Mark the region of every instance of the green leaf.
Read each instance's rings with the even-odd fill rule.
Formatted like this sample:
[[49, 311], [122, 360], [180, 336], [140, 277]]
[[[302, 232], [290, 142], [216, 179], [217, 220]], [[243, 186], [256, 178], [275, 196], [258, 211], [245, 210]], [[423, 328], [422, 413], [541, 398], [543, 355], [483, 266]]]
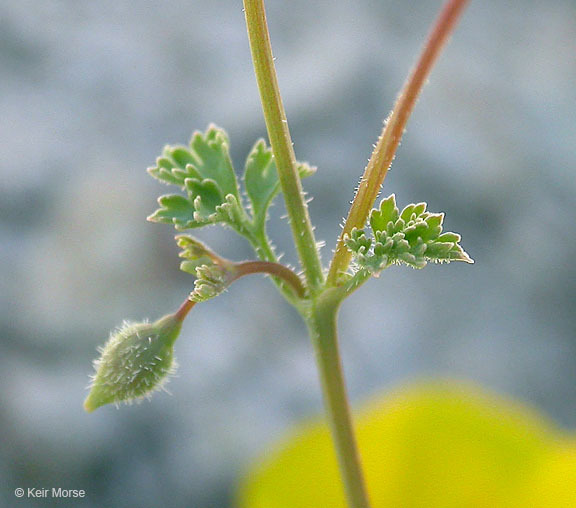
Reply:
[[205, 225], [196, 221], [194, 217], [195, 209], [193, 203], [188, 199], [180, 195], [162, 195], [158, 200], [160, 208], [147, 218], [149, 221], [163, 223], [173, 224], [178, 229], [187, 229], [200, 227]]
[[172, 158], [180, 168], [186, 168], [189, 163], [192, 167], [199, 162], [190, 151], [185, 147], [177, 146], [171, 149], [171, 154]]
[[224, 202], [216, 207], [215, 220], [229, 224], [232, 227], [241, 234], [247, 234], [247, 227], [248, 229], [247, 221], [244, 210], [235, 196], [228, 194]]
[[[248, 198], [250, 202], [254, 221], [263, 224], [266, 219], [266, 213], [273, 199], [280, 192], [280, 185], [272, 151], [266, 144], [264, 140], [260, 139], [255, 144], [249, 154], [246, 161], [244, 175], [244, 182]], [[300, 177], [303, 178], [310, 176], [315, 173], [316, 168], [310, 166], [306, 163], [297, 162], [297, 166]]]
[[299, 174], [300, 178], [307, 178], [314, 175], [317, 171], [317, 167], [309, 165], [307, 162], [301, 162], [297, 161], [296, 164], [297, 170]]
[[386, 230], [389, 221], [396, 222], [399, 216], [399, 211], [396, 205], [394, 193], [387, 198], [381, 201], [379, 209], [374, 209], [370, 215], [369, 222], [373, 231], [382, 231]]
[[[195, 170], [193, 165], [185, 162], [185, 160], [194, 160], [192, 155], [185, 146], [174, 146], [166, 145], [163, 150], [162, 156], [157, 159], [155, 167], [148, 168], [148, 173], [155, 178], [163, 183], [168, 184], [176, 185], [180, 187], [184, 187], [184, 182], [186, 178], [200, 178], [200, 174]], [[185, 152], [188, 156], [183, 156]]]
[[[252, 217], [248, 216], [243, 206], [241, 195], [229, 154], [229, 143], [226, 132], [211, 124], [205, 132], [195, 132], [188, 147], [182, 146], [166, 146], [155, 167], [148, 170], [153, 177], [164, 183], [178, 186], [185, 192], [186, 196], [173, 195], [163, 196], [159, 199], [160, 208], [147, 218], [151, 221], [172, 224], [179, 230], [191, 229], [218, 223], [228, 225], [240, 234], [247, 237], [251, 243], [267, 241], [263, 235], [268, 207], [280, 190], [280, 186], [272, 152], [262, 139], [255, 144], [247, 159], [244, 177], [246, 193], [251, 205]], [[314, 168], [305, 163], [297, 163], [297, 168], [301, 177], [309, 176], [315, 172]], [[182, 263], [187, 270], [192, 270], [194, 266], [187, 262]], [[258, 244], [257, 249], [262, 247]]]
[[239, 197], [239, 191], [232, 163], [229, 154], [229, 141], [225, 131], [211, 124], [204, 133], [196, 131], [193, 135], [188, 147], [178, 145], [174, 146], [169, 145], [165, 146], [162, 156], [157, 159], [156, 166], [148, 169], [149, 174], [163, 183], [177, 185], [184, 189], [186, 179], [190, 178], [198, 180], [209, 179], [215, 181], [221, 190], [222, 196], [229, 194]]
[[244, 180], [247, 195], [251, 203], [252, 213], [254, 217], [263, 217], [272, 200], [279, 190], [279, 183], [277, 171], [273, 159], [272, 149], [267, 148], [265, 141], [260, 139], [254, 146], [248, 156], [245, 167]]
[[461, 235], [453, 233], [442, 233], [442, 223], [445, 215], [426, 212], [426, 203], [409, 204], [400, 213], [396, 206], [395, 196], [392, 195], [382, 201], [378, 209], [372, 210], [369, 219], [373, 237], [373, 242], [369, 244], [365, 239], [367, 234], [354, 231], [346, 237], [345, 243], [353, 255], [357, 265], [376, 275], [381, 271], [394, 263], [402, 263], [417, 268], [423, 268], [429, 261], [438, 262], [465, 261], [469, 263], [473, 262], [459, 244]]
[[210, 179], [205, 179], [201, 181], [196, 179], [188, 178], [184, 181], [190, 201], [194, 204], [195, 212], [194, 217], [199, 222], [214, 221], [212, 216], [216, 213], [217, 207], [222, 204], [224, 200], [221, 189], [215, 181]]
[[211, 124], [205, 133], [195, 132], [188, 147], [180, 146], [166, 146], [161, 157], [157, 158], [157, 166], [148, 170], [151, 175], [164, 183], [176, 185], [187, 193], [187, 197], [173, 195], [161, 197], [159, 201], [161, 208], [147, 219], [155, 222], [172, 223], [180, 230], [199, 227], [223, 221], [241, 233], [246, 230], [247, 217], [241, 205], [240, 194], [229, 153], [229, 143], [227, 135], [223, 130]]
[[211, 124], [205, 133], [195, 132], [190, 143], [190, 153], [198, 160], [192, 166], [203, 179], [210, 179], [215, 181], [220, 188], [223, 196], [231, 194], [238, 198], [239, 196], [238, 186], [232, 163], [229, 154], [229, 141], [225, 131]]

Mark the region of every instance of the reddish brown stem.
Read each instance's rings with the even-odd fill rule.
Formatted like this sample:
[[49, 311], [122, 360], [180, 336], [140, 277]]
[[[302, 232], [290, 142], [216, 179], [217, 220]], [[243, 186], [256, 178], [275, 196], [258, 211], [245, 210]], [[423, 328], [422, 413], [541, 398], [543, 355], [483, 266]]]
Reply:
[[234, 269], [236, 273], [233, 279], [234, 280], [246, 275], [256, 273], [266, 273], [280, 278], [288, 284], [300, 298], [304, 297], [306, 292], [301, 280], [292, 270], [278, 263], [262, 261], [248, 261], [240, 263], [234, 264]]
[[193, 308], [196, 303], [188, 298], [181, 304], [181, 305], [177, 311], [176, 310], [175, 316], [180, 322], [184, 321], [189, 311]]
[[386, 122], [383, 130], [366, 168], [339, 239], [334, 257], [333, 257], [328, 276], [328, 285], [336, 284], [340, 273], [346, 271], [352, 256], [344, 244], [344, 236], [350, 234], [353, 228], [363, 228], [366, 223], [370, 211], [379, 193], [382, 184], [395, 155], [407, 122], [417, 99], [441, 51], [452, 32], [468, 0], [448, 0], [439, 15], [427, 40], [418, 62], [407, 79]]

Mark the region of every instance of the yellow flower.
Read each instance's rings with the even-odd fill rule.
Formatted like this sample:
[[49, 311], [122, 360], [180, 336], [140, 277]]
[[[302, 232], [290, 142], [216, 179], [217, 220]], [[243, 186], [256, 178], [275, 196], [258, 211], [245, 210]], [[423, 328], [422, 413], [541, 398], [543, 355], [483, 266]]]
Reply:
[[[549, 422], [535, 413], [509, 400], [485, 394], [464, 384], [438, 382], [414, 386], [373, 402], [355, 417], [355, 427], [372, 508], [576, 508], [576, 442], [570, 442]], [[287, 440], [264, 456], [242, 481], [239, 491], [239, 507], [244, 508], [346, 508], [344, 496], [328, 427], [323, 423], [316, 422], [301, 427]]]

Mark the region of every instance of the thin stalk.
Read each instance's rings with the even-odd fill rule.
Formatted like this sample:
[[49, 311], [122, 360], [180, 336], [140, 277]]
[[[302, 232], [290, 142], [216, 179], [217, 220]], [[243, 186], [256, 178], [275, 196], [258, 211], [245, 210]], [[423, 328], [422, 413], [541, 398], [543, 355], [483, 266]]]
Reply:
[[175, 315], [178, 321], [183, 322], [189, 312], [194, 306], [197, 303], [187, 298], [181, 305], [177, 311], [176, 311]]
[[327, 281], [327, 285], [336, 285], [340, 274], [346, 271], [350, 262], [351, 254], [344, 244], [344, 236], [350, 234], [353, 228], [364, 228], [370, 211], [373, 206], [385, 177], [392, 162], [401, 139], [409, 116], [437, 58], [452, 32], [468, 0], [448, 0], [439, 15], [429, 35], [417, 64], [407, 79], [385, 124], [381, 135], [375, 147], [364, 173], [340, 236], [330, 267]]
[[295, 243], [307, 282], [313, 293], [320, 288], [324, 280], [323, 272], [315, 238], [295, 161], [293, 146], [280, 93], [275, 69], [263, 0], [244, 0], [244, 8], [253, 63], [261, 98], [266, 125], [275, 160]]
[[262, 261], [248, 261], [234, 264], [235, 275], [233, 281], [248, 274], [263, 273], [275, 276], [287, 284], [298, 297], [304, 298], [306, 291], [299, 277], [291, 270], [287, 267], [278, 263]]
[[351, 414], [348, 402], [339, 350], [337, 332], [337, 315], [341, 296], [339, 290], [329, 290], [320, 297], [314, 310], [310, 324], [310, 328], [316, 352], [316, 360], [320, 375], [327, 414], [337, 455], [349, 508], [369, 508], [369, 504], [353, 427]]
[[[248, 236], [248, 239], [253, 247], [260, 260], [273, 263], [278, 263], [278, 258], [263, 228]], [[295, 293], [286, 282], [276, 276], [272, 276], [271, 279], [288, 302], [289, 303], [297, 307], [298, 305], [298, 299], [294, 298]]]

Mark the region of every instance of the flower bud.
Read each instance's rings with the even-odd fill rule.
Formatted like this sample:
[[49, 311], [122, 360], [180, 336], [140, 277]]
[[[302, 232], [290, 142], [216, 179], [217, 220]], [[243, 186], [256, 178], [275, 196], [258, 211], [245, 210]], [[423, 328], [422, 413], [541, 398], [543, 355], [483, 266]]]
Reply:
[[91, 412], [101, 406], [111, 403], [118, 404], [122, 402], [129, 403], [148, 397], [165, 384], [169, 375], [173, 374], [176, 368], [173, 352], [173, 345], [180, 332], [183, 317], [177, 313], [165, 316], [153, 323], [143, 322], [138, 323], [126, 322], [111, 334], [107, 343], [100, 349], [101, 357], [93, 363], [97, 373], [93, 377], [90, 392], [84, 403], [85, 410]]

